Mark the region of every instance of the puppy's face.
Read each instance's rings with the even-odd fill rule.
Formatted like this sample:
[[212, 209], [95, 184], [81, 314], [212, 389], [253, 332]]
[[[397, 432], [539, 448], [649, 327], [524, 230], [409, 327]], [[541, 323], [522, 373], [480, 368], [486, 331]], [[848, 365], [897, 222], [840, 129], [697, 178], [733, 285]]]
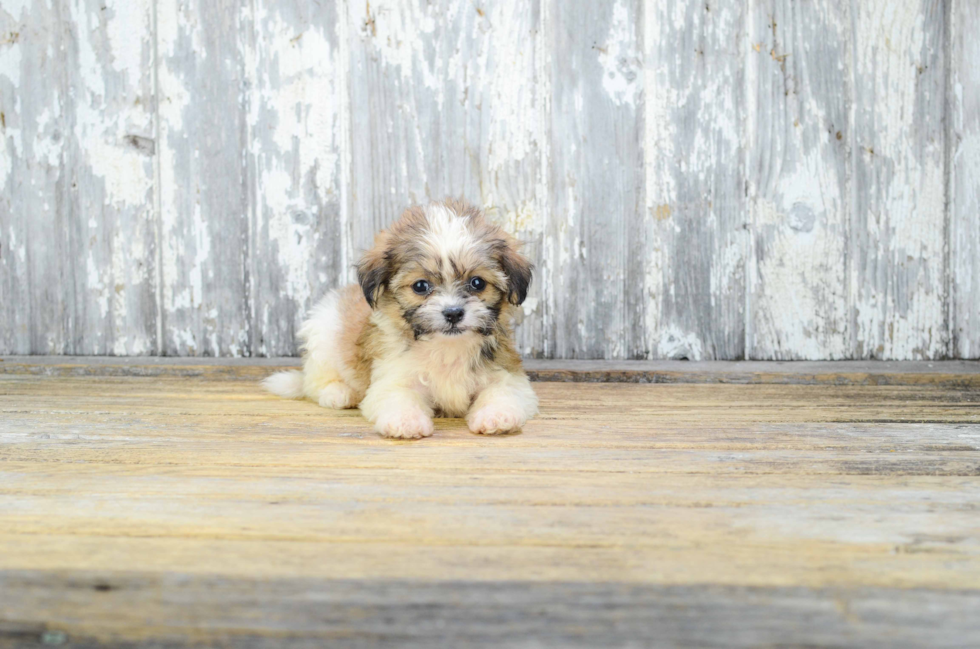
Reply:
[[520, 304], [525, 299], [531, 276], [531, 265], [519, 252], [517, 242], [498, 227], [487, 223], [479, 211], [456, 202], [450, 202], [409, 209], [390, 229], [378, 235], [375, 247], [365, 255], [358, 267], [359, 280], [369, 304], [392, 318], [400, 318], [415, 339], [443, 336], [453, 337], [467, 334], [489, 336], [495, 332], [502, 313], [509, 304]]

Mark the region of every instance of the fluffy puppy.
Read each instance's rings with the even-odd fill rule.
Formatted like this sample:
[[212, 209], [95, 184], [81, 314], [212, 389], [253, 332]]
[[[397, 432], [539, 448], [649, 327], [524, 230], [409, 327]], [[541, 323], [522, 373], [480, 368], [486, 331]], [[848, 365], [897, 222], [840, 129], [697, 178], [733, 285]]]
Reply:
[[537, 400], [512, 342], [512, 309], [524, 301], [531, 281], [532, 266], [520, 251], [520, 243], [500, 228], [488, 222], [481, 211], [457, 200], [407, 209], [396, 223], [376, 236], [373, 248], [364, 255], [357, 268], [360, 287], [352, 285], [330, 292], [315, 307], [298, 334], [303, 342], [304, 370], [276, 373], [262, 383], [270, 392], [288, 398], [307, 398], [329, 408], [359, 408], [380, 434], [395, 438], [417, 438], [433, 435], [432, 416], [465, 417], [470, 430], [481, 435], [518, 431], [537, 411]]

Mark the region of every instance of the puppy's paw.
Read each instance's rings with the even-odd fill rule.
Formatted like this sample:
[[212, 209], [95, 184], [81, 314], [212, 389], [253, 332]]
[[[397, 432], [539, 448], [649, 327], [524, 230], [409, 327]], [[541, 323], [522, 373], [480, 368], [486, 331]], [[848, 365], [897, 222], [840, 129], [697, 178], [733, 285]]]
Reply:
[[467, 423], [470, 430], [477, 434], [492, 435], [510, 433], [519, 431], [526, 422], [526, 417], [522, 411], [512, 406], [495, 404], [491, 403], [467, 415]]
[[432, 419], [420, 410], [414, 409], [412, 410], [405, 410], [384, 418], [377, 421], [376, 427], [379, 433], [385, 437], [403, 439], [414, 439], [431, 436], [434, 431]]
[[321, 407], [337, 409], [345, 409], [355, 407], [355, 394], [353, 390], [345, 384], [341, 382], [335, 382], [327, 385], [319, 392], [318, 402]]

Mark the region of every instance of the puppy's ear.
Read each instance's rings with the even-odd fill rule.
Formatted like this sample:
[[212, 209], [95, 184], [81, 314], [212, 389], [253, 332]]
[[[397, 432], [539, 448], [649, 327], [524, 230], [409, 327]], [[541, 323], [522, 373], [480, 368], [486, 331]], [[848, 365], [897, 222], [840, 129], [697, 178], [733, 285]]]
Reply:
[[391, 277], [391, 261], [388, 243], [388, 237], [386, 232], [382, 232], [376, 237], [374, 247], [365, 253], [357, 265], [358, 280], [366, 300], [371, 308], [375, 307], [380, 296]]
[[507, 237], [502, 246], [498, 248], [501, 267], [508, 280], [508, 301], [515, 305], [520, 305], [525, 301], [532, 279], [533, 264], [520, 252], [521, 242], [511, 237]]

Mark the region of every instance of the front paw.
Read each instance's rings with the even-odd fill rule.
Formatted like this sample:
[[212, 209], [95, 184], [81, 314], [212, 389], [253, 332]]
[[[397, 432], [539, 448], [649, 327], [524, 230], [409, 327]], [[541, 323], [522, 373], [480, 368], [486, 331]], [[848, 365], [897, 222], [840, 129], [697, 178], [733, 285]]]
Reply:
[[377, 431], [385, 437], [401, 439], [416, 439], [431, 436], [434, 431], [433, 423], [430, 417], [420, 410], [406, 410], [378, 420], [376, 427]]
[[510, 406], [489, 404], [468, 415], [467, 422], [469, 429], [474, 433], [488, 435], [505, 434], [519, 431], [526, 422], [525, 414], [520, 410]]

